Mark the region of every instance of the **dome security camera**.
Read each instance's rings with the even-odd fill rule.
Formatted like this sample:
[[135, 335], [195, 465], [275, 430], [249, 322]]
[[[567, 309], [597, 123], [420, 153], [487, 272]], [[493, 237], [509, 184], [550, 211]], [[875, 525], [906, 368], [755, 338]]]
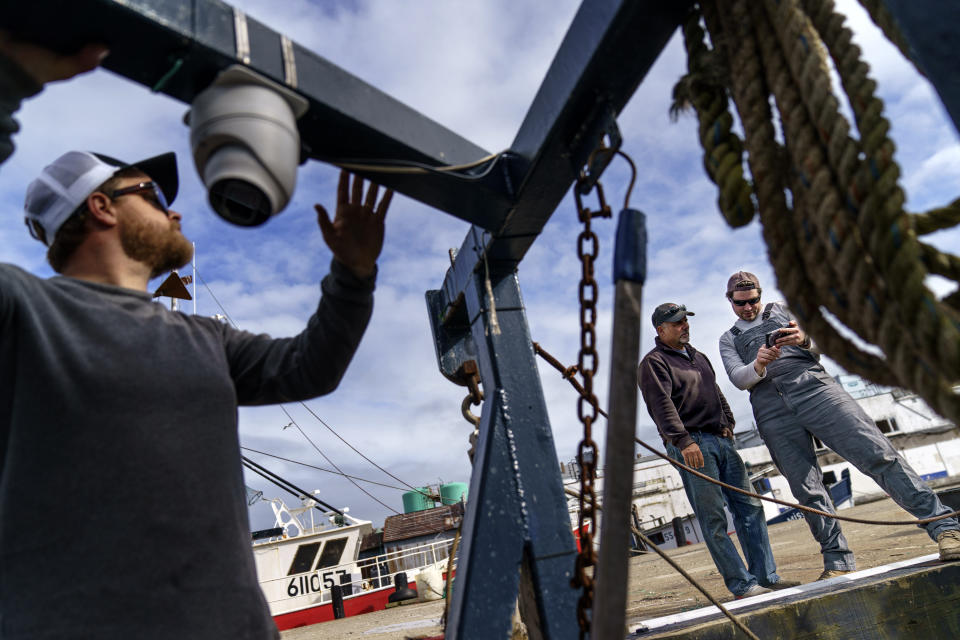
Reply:
[[221, 217], [234, 224], [245, 226], [258, 226], [284, 209], [293, 194], [300, 157], [300, 141], [296, 120], [309, 109], [307, 99], [243, 66], [235, 65], [221, 72], [212, 85], [196, 96], [186, 117], [190, 130], [190, 141], [197, 170], [207, 188], [210, 205]]

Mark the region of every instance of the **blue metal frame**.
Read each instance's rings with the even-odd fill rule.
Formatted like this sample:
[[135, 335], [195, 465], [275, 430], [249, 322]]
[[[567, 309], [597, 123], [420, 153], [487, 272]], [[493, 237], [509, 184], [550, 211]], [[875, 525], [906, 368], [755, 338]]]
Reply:
[[[457, 367], [468, 359], [478, 360], [486, 395], [469, 501], [464, 523], [464, 544], [453, 599], [447, 638], [505, 638], [519, 586], [520, 565], [527, 563], [534, 583], [541, 629], [547, 638], [569, 638], [577, 634], [570, 578], [573, 548], [558, 465], [519, 290], [516, 268], [574, 181], [598, 141], [615, 126], [615, 120], [694, 0], [584, 0], [509, 151], [465, 178], [437, 173], [415, 176], [364, 174], [387, 186], [473, 224], [439, 290], [426, 292], [441, 373], [455, 380]], [[0, 13], [0, 28], [65, 51], [92, 40], [108, 43], [113, 53], [104, 64], [110, 70], [188, 103], [209, 84], [219, 70], [238, 62], [235, 10], [218, 0], [89, 0], [85, 2], [37, 1], [5, 4]], [[313, 53], [293, 44], [298, 81], [294, 89], [310, 101], [309, 113], [298, 122], [307, 158], [363, 158], [418, 162], [431, 166], [470, 162], [487, 155], [486, 151]], [[960, 41], [960, 7], [937, 0], [885, 0], [932, 84], [960, 129], [960, 75], [955, 72], [953, 43]], [[279, 83], [286, 83], [282, 36], [248, 17], [249, 58], [243, 63]], [[492, 333], [484, 289], [488, 271], [502, 334]]]
[[957, 72], [956, 46], [960, 39], [960, 3], [937, 0], [885, 0], [888, 10], [898, 25], [908, 44], [913, 58], [920, 69], [932, 83], [953, 122], [956, 129], [960, 132], [960, 76]]
[[[485, 271], [475, 273], [463, 295], [465, 316], [443, 323], [444, 304], [442, 291], [427, 292], [427, 300], [435, 330], [447, 348], [437, 345], [442, 371], [451, 378], [461, 363], [474, 358], [478, 361], [485, 397], [466, 513], [462, 524], [463, 540], [445, 638], [508, 638], [511, 618], [519, 588], [521, 564], [526, 563], [533, 582], [544, 637], [567, 638], [576, 630], [576, 594], [570, 587], [575, 552], [557, 458], [516, 275], [511, 273], [491, 283], [499, 333], [491, 325], [491, 314], [485, 286]], [[482, 251], [479, 236], [475, 248]]]

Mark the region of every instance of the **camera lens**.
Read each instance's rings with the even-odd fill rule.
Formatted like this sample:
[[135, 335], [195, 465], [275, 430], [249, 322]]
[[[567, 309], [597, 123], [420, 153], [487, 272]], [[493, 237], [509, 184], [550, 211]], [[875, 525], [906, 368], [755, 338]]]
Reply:
[[217, 182], [209, 188], [209, 200], [212, 207], [216, 212], [229, 222], [243, 226], [257, 226], [264, 223], [271, 216], [271, 205], [269, 199], [261, 189], [246, 181], [238, 179], [225, 179]]

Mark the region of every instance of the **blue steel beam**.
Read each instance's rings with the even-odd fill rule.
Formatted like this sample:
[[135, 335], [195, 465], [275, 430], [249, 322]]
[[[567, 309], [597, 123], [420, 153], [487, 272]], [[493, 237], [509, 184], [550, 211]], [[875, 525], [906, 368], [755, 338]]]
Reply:
[[570, 588], [575, 551], [557, 457], [516, 275], [503, 276], [492, 288], [499, 332], [493, 328], [483, 272], [478, 272], [464, 293], [464, 314], [440, 327], [442, 292], [427, 292], [427, 303], [441, 336], [467, 329], [456, 341], [438, 343], [438, 356], [452, 356], [446, 364], [452, 366], [454, 360], [477, 359], [485, 393], [480, 430], [465, 517], [454, 592], [445, 637], [449, 640], [456, 638], [508, 638], [511, 618], [519, 587], [521, 565], [525, 565], [532, 581], [544, 638], [573, 638], [577, 635], [576, 612], [577, 593]]
[[[189, 104], [225, 68], [239, 63], [297, 92], [309, 100], [310, 109], [298, 122], [305, 156], [325, 161], [344, 160], [381, 164], [387, 161], [417, 162], [430, 167], [467, 163], [486, 157], [490, 153], [367, 83], [219, 0], [132, 0], [32, 0], [28, 2], [4, 2], [0, 8], [0, 27], [22, 38], [63, 51], [74, 50], [87, 41], [108, 43], [112, 54], [102, 63], [106, 69]], [[514, 203], [510, 180], [524, 173], [525, 160], [508, 153], [486, 165], [455, 175], [440, 173], [413, 175], [358, 172], [420, 201], [485, 228], [500, 228]]]
[[520, 159], [513, 168], [526, 168], [523, 173], [511, 172], [510, 183], [517, 195], [501, 226], [490, 227], [481, 251], [474, 250], [476, 238], [484, 231], [476, 227], [469, 231], [442, 286], [447, 304], [453, 307], [480, 264], [479, 257], [485, 254], [491, 269], [501, 273], [511, 271], [522, 259], [576, 178], [591, 152], [601, 139], [606, 126], [624, 107], [692, 4], [692, 0], [585, 0], [578, 11], [510, 149]]

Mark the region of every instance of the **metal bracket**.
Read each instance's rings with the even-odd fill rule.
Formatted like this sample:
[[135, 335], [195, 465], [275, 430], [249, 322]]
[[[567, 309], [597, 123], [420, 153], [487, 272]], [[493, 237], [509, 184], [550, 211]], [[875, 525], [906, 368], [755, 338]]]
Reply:
[[616, 116], [610, 104], [605, 101], [598, 103], [585, 128], [585, 134], [579, 141], [583, 147], [592, 149], [586, 161], [584, 170], [581, 177], [576, 186], [577, 192], [582, 195], [588, 194], [612, 160], [622, 144], [622, 136], [616, 121]]
[[245, 13], [238, 8], [234, 8], [235, 45], [236, 51], [236, 59], [246, 65], [251, 64], [251, 52], [248, 27]]

